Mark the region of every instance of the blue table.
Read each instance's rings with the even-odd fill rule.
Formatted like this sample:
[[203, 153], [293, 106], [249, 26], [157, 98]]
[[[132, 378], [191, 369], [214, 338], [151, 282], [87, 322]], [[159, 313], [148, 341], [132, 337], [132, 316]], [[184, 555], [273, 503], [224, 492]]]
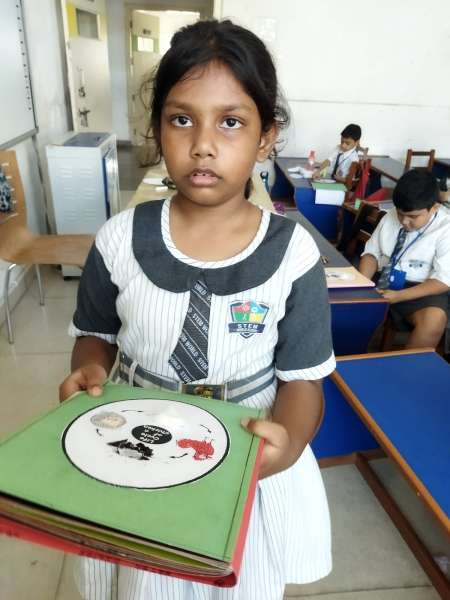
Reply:
[[292, 178], [291, 173], [287, 170], [291, 167], [306, 166], [307, 162], [307, 158], [291, 158], [279, 157], [275, 159], [276, 180], [271, 190], [271, 196], [274, 200], [277, 198], [293, 198], [298, 209], [317, 229], [324, 237], [330, 240], [336, 239], [337, 231], [337, 214], [339, 207], [329, 205], [315, 204], [315, 191], [312, 187], [310, 180]]
[[380, 446], [392, 460], [439, 522], [446, 533], [450, 535], [450, 365], [433, 351], [417, 350], [339, 358], [336, 371], [325, 381], [324, 389], [326, 404], [325, 418], [312, 446], [318, 458], [356, 454], [350, 462], [354, 462], [398, 527], [443, 598], [450, 598], [450, 583], [439, 570], [416, 535], [360, 452], [373, 450]]
[[[332, 333], [334, 350], [337, 355], [353, 354], [366, 352], [369, 342], [378, 326], [383, 322], [387, 311], [388, 305], [385, 299], [373, 288], [348, 288], [344, 289], [329, 289], [332, 324]], [[298, 210], [286, 210], [286, 216], [298, 222], [309, 231], [316, 243], [322, 256], [326, 258], [328, 267], [347, 267], [351, 265], [320, 233]]]

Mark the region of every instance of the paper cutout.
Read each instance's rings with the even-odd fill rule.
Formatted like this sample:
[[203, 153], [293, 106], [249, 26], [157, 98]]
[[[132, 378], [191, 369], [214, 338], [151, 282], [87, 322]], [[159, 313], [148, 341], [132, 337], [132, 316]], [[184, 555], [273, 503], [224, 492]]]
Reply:
[[65, 430], [62, 441], [64, 450], [69, 460], [83, 473], [100, 481], [117, 486], [150, 489], [157, 489], [184, 484], [206, 476], [218, 467], [228, 453], [229, 445], [229, 434], [220, 420], [204, 409], [187, 403], [152, 399], [118, 401], [97, 407], [79, 416]]

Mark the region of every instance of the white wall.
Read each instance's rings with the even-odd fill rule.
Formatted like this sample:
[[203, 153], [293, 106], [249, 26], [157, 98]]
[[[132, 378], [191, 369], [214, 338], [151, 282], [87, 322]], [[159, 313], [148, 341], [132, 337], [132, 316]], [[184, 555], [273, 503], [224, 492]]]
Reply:
[[[66, 106], [60, 43], [55, 0], [42, 0], [38, 3], [33, 0], [23, 0], [24, 15], [30, 59], [31, 75], [37, 122], [39, 129], [35, 145], [32, 139], [28, 139], [11, 148], [16, 151], [25, 193], [29, 227], [36, 232], [45, 232], [45, 196], [39, 173], [36, 148], [42, 158], [43, 174], [45, 179], [46, 175], [44, 156], [44, 148], [46, 143], [68, 130], [68, 111]], [[14, 272], [13, 288], [20, 279], [24, 269], [17, 268]], [[0, 289], [2, 290], [5, 268], [5, 264], [0, 260]]]
[[446, 0], [412, 0], [407, 1], [378, 0], [374, 3], [351, 0], [340, 2], [333, 0], [279, 0], [275, 3], [271, 0], [246, 1], [240, 0], [222, 0], [222, 17], [229, 17], [265, 38], [275, 58], [281, 83], [292, 112], [292, 125], [283, 155], [304, 156], [312, 149], [316, 149], [319, 157], [326, 157], [332, 146], [337, 143], [341, 129], [350, 122], [360, 123], [363, 130], [362, 146], [368, 145], [372, 154], [386, 154], [403, 160], [408, 147], [423, 149], [435, 148], [439, 157], [450, 156], [450, 79], [449, 75], [450, 43], [450, 2]]

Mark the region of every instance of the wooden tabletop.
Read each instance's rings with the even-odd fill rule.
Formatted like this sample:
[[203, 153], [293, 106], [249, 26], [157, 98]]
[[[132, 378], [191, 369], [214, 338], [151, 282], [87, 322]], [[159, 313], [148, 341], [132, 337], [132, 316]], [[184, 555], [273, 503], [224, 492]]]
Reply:
[[287, 169], [295, 167], [307, 167], [307, 158], [303, 157], [299, 158], [293, 157], [278, 157], [275, 159], [275, 163], [280, 169], [284, 175], [291, 185], [295, 188], [311, 188], [311, 180], [302, 178], [293, 178], [291, 172]]
[[371, 157], [371, 169], [390, 179], [394, 181], [398, 181], [403, 174], [405, 167], [404, 163], [396, 160], [389, 157]]
[[438, 158], [433, 161], [436, 163], [446, 167], [450, 167], [450, 158]]
[[[350, 267], [351, 263], [296, 209], [287, 209], [286, 216], [299, 223], [310, 233], [317, 245], [325, 267]], [[329, 298], [331, 304], [345, 304], [357, 302], [380, 302], [386, 304], [386, 300], [373, 288], [345, 288], [339, 289], [329, 289]]]
[[398, 465], [414, 488], [437, 517], [448, 533], [450, 533], [450, 487], [448, 477], [448, 467], [450, 463], [450, 404], [445, 393], [450, 384], [450, 366], [436, 353], [427, 349], [342, 357], [338, 359], [336, 371], [331, 376], [341, 391], [386, 452]]

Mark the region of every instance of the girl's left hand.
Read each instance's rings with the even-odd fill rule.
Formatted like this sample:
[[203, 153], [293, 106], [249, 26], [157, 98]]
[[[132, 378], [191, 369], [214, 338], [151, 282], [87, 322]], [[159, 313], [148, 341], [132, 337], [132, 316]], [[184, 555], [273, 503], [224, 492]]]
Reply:
[[292, 464], [290, 460], [291, 448], [290, 440], [287, 430], [280, 424], [268, 420], [260, 419], [248, 419], [246, 418], [241, 420], [241, 425], [251, 433], [257, 435], [265, 440], [259, 475], [259, 480], [279, 472], [287, 468]]
[[398, 302], [402, 300], [401, 295], [401, 291], [392, 290], [388, 289], [377, 289], [377, 290], [383, 297], [385, 299], [391, 304]]

